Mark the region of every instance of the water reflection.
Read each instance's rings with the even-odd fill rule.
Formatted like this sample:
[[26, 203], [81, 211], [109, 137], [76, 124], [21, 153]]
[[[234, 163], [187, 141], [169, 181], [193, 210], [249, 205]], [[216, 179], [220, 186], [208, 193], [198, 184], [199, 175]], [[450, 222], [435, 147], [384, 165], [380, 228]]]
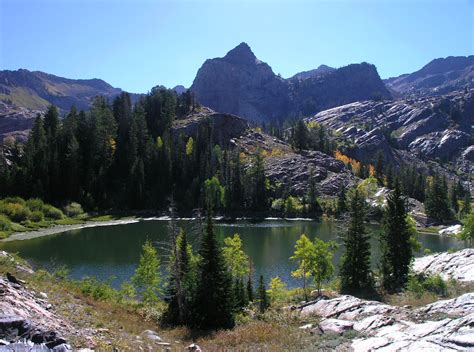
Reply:
[[[77, 279], [87, 276], [95, 276], [102, 280], [107, 280], [110, 276], [115, 276], [114, 286], [119, 286], [122, 281], [131, 278], [139, 258], [141, 247], [145, 240], [149, 239], [157, 243], [167, 240], [167, 222], [154, 220], [106, 227], [87, 228], [29, 240], [0, 243], [0, 248], [17, 253], [38, 267], [52, 268], [56, 266], [65, 265], [69, 268], [71, 277]], [[241, 235], [245, 250], [252, 260], [256, 273], [264, 275], [268, 279], [278, 275], [290, 286], [299, 285], [299, 282], [290, 276], [295, 264], [288, 259], [292, 254], [295, 242], [303, 232], [311, 238], [318, 237], [326, 241], [333, 240], [342, 243], [338, 234], [340, 227], [335, 222], [328, 220], [321, 222], [271, 220], [257, 223], [246, 221], [240, 221], [233, 223], [216, 223], [215, 231], [220, 241], [236, 232]], [[418, 237], [424, 247], [434, 252], [464, 248], [464, 243], [453, 238], [424, 234]], [[380, 256], [380, 249], [378, 238], [380, 226], [372, 225], [367, 227], [371, 234], [373, 265], [375, 266]], [[189, 233], [192, 225], [189, 221], [182, 221], [178, 224]], [[191, 243], [198, 249], [198, 239], [190, 238]], [[335, 262], [338, 263], [341, 253], [341, 249], [335, 254]], [[166, 254], [163, 250], [159, 250], [160, 255], [165, 259]]]

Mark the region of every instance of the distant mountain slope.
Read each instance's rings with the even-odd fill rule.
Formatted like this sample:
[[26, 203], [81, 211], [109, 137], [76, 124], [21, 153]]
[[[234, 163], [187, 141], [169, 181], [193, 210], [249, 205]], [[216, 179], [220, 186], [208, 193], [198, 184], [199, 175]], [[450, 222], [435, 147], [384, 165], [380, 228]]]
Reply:
[[412, 94], [421, 96], [440, 95], [445, 94], [449, 92], [466, 88], [474, 87], [474, 55], [469, 56], [463, 56], [440, 58], [433, 60], [416, 72], [395, 77], [385, 80], [386, 86], [403, 95], [408, 95]]
[[111, 85], [100, 79], [68, 79], [37, 71], [30, 71], [23, 69], [15, 71], [0, 71], [0, 100], [21, 107], [38, 110], [44, 110], [49, 104], [53, 104], [57, 106], [62, 110], [69, 110], [73, 104], [80, 110], [87, 110], [93, 97], [100, 95], [108, 97], [112, 97], [122, 93], [121, 89], [112, 87]]
[[242, 43], [235, 48], [228, 52], [225, 57], [206, 60], [198, 72], [191, 88], [202, 104], [218, 111], [235, 114], [256, 121], [268, 121], [295, 116], [313, 114], [324, 109], [360, 100], [365, 100], [375, 98], [390, 98], [391, 96], [379, 76], [375, 66], [366, 63], [350, 65], [339, 69], [324, 67], [315, 71], [305, 72], [286, 80], [275, 74], [269, 65], [257, 59], [247, 43]]

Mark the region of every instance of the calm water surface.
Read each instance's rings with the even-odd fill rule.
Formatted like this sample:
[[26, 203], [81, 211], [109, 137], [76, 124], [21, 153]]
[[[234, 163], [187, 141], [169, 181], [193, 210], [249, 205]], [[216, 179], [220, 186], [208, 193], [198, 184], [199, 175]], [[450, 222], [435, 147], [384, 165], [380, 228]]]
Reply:
[[[70, 278], [79, 279], [89, 276], [94, 276], [101, 280], [106, 280], [114, 276], [113, 285], [118, 287], [122, 281], [131, 278], [138, 262], [141, 248], [146, 238], [159, 243], [167, 240], [167, 221], [150, 220], [121, 225], [81, 229], [33, 239], [0, 243], [0, 248], [18, 254], [29, 261], [35, 266], [51, 270], [65, 264], [70, 270]], [[295, 242], [303, 232], [311, 238], [317, 237], [326, 241], [331, 240], [341, 242], [338, 234], [341, 229], [338, 223], [328, 220], [322, 222], [273, 220], [260, 222], [239, 221], [232, 223], [216, 223], [215, 230], [220, 241], [236, 232], [241, 235], [246, 253], [250, 256], [257, 274], [261, 274], [268, 279], [279, 275], [290, 286], [296, 286], [300, 283], [291, 277], [291, 272], [296, 266], [288, 259], [293, 253]], [[424, 247], [436, 252], [464, 248], [464, 243], [453, 238], [420, 233], [419, 238]], [[367, 227], [372, 236], [373, 266], [377, 263], [380, 253], [380, 247], [378, 242], [379, 226], [372, 225]], [[178, 225], [189, 232], [193, 224], [188, 221], [180, 221]], [[198, 239], [191, 238], [194, 248], [198, 248]], [[341, 249], [335, 255], [335, 263], [339, 262]], [[160, 255], [165, 259], [165, 251], [159, 250]]]

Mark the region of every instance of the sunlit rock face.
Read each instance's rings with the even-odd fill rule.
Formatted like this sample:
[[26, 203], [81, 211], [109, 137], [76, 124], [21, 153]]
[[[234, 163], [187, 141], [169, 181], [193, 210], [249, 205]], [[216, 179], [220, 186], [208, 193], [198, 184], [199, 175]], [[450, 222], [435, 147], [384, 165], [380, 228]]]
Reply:
[[250, 120], [259, 121], [268, 121], [284, 119], [289, 117], [308, 116], [318, 111], [353, 101], [377, 98], [382, 99], [392, 97], [378, 75], [375, 66], [366, 63], [350, 65], [339, 69], [322, 66], [315, 70], [300, 73], [288, 79], [284, 79], [280, 76], [275, 74], [269, 65], [257, 59], [254, 54], [246, 43], [242, 43], [222, 57], [206, 60], [198, 72], [191, 88], [201, 103], [217, 111], [235, 114]]

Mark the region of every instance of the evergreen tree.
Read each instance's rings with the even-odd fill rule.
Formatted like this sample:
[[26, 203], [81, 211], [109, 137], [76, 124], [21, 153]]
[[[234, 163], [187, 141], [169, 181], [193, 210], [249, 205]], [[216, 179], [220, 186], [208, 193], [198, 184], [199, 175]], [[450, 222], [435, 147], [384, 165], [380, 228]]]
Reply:
[[270, 304], [269, 302], [263, 277], [264, 276], [260, 275], [259, 284], [257, 292], [258, 298], [258, 306], [259, 310], [262, 314], [269, 308]]
[[267, 209], [268, 203], [268, 196], [266, 188], [266, 179], [264, 171], [263, 157], [261, 155], [260, 151], [257, 151], [254, 157], [252, 165], [249, 169], [248, 174], [250, 180], [248, 186], [249, 188], [251, 209], [256, 211], [263, 210]]
[[223, 256], [214, 233], [211, 214], [208, 211], [206, 231], [202, 239], [200, 251], [199, 252], [201, 259], [199, 266], [199, 278], [194, 306], [193, 325], [199, 328], [207, 329], [230, 328], [234, 327], [234, 313], [232, 289], [232, 281], [229, 273], [227, 270]]
[[379, 152], [377, 156], [377, 160], [375, 166], [375, 176], [379, 183], [379, 185], [383, 185], [383, 180], [384, 160], [384, 154], [381, 152]]
[[47, 187], [49, 187], [49, 165], [47, 139], [43, 121], [39, 114], [38, 114], [35, 120], [25, 148], [25, 156], [24, 160], [27, 177], [26, 185], [30, 187], [29, 192], [32, 196], [40, 197], [44, 197], [46, 192], [48, 191]]
[[298, 150], [303, 150], [308, 148], [308, 129], [303, 119], [299, 119], [293, 129], [293, 146]]
[[340, 269], [341, 283], [341, 292], [351, 294], [363, 294], [372, 290], [373, 288], [372, 274], [370, 268], [370, 246], [369, 237], [366, 232], [364, 224], [365, 212], [365, 202], [362, 196], [356, 187], [350, 202], [350, 220], [347, 232], [343, 240], [345, 249], [342, 257], [342, 261]]
[[464, 197], [462, 204], [462, 209], [461, 207], [460, 214], [461, 218], [463, 218], [469, 214], [470, 214], [472, 210], [471, 205], [471, 196], [469, 192], [467, 192]]
[[424, 204], [427, 215], [435, 220], [439, 222], [443, 222], [452, 219], [452, 213], [450, 209], [447, 193], [447, 189], [446, 180], [438, 175], [435, 175], [428, 180], [425, 203]]
[[247, 299], [249, 302], [253, 302], [254, 298], [254, 294], [253, 290], [251, 273], [249, 270], [249, 272], [246, 289], [246, 295]]
[[346, 194], [344, 186], [341, 186], [340, 192], [339, 192], [337, 200], [337, 207], [336, 211], [338, 216], [340, 216], [347, 211], [346, 196]]
[[382, 255], [381, 264], [382, 285], [387, 291], [392, 292], [403, 289], [408, 281], [408, 275], [411, 261], [413, 257], [410, 230], [407, 221], [407, 214], [405, 204], [406, 200], [402, 195], [398, 181], [395, 181], [395, 185], [394, 189], [387, 197], [387, 203], [384, 218], [383, 232], [381, 238]]
[[451, 208], [456, 216], [458, 215], [459, 210], [457, 185], [453, 183], [450, 190], [449, 197], [450, 204]]
[[311, 214], [321, 214], [322, 210], [317, 198], [318, 195], [316, 187], [316, 182], [313, 169], [311, 169], [310, 172], [309, 185], [308, 196], [308, 200], [309, 210]]

